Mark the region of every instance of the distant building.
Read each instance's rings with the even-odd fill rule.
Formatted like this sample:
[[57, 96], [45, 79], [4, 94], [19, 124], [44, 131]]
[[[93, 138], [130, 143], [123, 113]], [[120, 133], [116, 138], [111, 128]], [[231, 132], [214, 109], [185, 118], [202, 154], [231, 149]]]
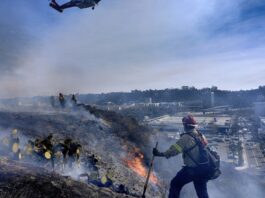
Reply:
[[[203, 133], [211, 133], [213, 134], [218, 133], [222, 133], [227, 134], [231, 132], [231, 117], [227, 116], [211, 117], [213, 116], [195, 116], [195, 118], [198, 124], [198, 129]], [[151, 119], [149, 122], [149, 125], [156, 129], [160, 131], [164, 131], [171, 132], [176, 131], [183, 131], [182, 116], [163, 116], [155, 119]]]
[[147, 103], [151, 104], [152, 102], [152, 98], [150, 97], [151, 98], [147, 98], [145, 101], [145, 103]]
[[[231, 132], [231, 117], [199, 117], [197, 119], [200, 124], [199, 125], [199, 130], [205, 133], [222, 133], [227, 134]], [[202, 118], [204, 119], [202, 122], [200, 121]]]
[[264, 130], [265, 132], [265, 117], [260, 117], [260, 122], [261, 120], [260, 124], [260, 128]]
[[256, 102], [254, 103], [254, 107], [255, 115], [258, 116], [265, 116], [265, 102]]
[[260, 117], [260, 127], [258, 131], [259, 138], [260, 138], [263, 139], [261, 138], [265, 139], [265, 117]]
[[214, 107], [215, 103], [215, 93], [213, 92], [211, 92], [211, 107]]

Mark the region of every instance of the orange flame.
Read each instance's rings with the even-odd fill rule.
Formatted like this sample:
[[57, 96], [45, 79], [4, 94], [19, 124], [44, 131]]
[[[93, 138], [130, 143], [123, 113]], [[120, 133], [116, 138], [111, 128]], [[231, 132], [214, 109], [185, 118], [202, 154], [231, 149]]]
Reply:
[[[130, 153], [128, 157], [129, 158], [124, 159], [125, 164], [136, 173], [141, 176], [143, 177], [147, 177], [148, 171], [145, 167], [143, 161], [144, 156], [139, 150], [135, 148], [133, 153]], [[150, 181], [155, 184], [159, 183], [158, 182], [158, 179], [152, 172], [150, 176]]]

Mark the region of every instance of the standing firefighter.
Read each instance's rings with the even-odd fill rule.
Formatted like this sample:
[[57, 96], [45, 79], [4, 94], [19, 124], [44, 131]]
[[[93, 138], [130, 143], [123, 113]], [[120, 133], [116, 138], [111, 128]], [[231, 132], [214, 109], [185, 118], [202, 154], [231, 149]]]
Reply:
[[59, 151], [63, 154], [63, 169], [64, 169], [66, 164], [68, 164], [69, 167], [72, 168], [74, 163], [76, 163], [78, 166], [80, 162], [80, 158], [82, 146], [78, 143], [72, 141], [72, 139], [68, 138], [63, 142], [65, 143], [59, 143], [54, 150]]
[[73, 94], [71, 98], [71, 102], [74, 108], [77, 104], [77, 100], [75, 94]]
[[61, 93], [59, 93], [59, 101], [62, 108], [65, 108], [65, 104], [66, 102], [63, 94]]
[[69, 142], [68, 159], [68, 163], [69, 167], [73, 167], [73, 165], [75, 162], [78, 166], [80, 163], [80, 159], [79, 161], [80, 157], [81, 151], [82, 146], [79, 143], [71, 141]]
[[[182, 157], [185, 165], [177, 174], [172, 180], [170, 185], [169, 198], [179, 198], [182, 187], [188, 183], [193, 182], [198, 198], [208, 198], [207, 187], [208, 177], [209, 161], [205, 155], [200, 147], [206, 146], [207, 142], [206, 138], [199, 132], [195, 129], [197, 124], [193, 116], [191, 115], [186, 115], [182, 120], [185, 132], [181, 135], [180, 139], [174, 144], [165, 152], [159, 152], [155, 147], [153, 150], [153, 155], [157, 156], [169, 158], [178, 155], [179, 153], [183, 153]], [[201, 144], [198, 144], [197, 140], [201, 141]]]

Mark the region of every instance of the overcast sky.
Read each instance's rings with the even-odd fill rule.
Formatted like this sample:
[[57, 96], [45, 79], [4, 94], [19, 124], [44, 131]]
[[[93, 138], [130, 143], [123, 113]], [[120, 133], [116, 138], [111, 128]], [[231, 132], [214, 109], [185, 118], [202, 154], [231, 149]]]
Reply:
[[[57, 94], [58, 92], [73, 93], [96, 93], [116, 91], [129, 91], [135, 89], [157, 89], [181, 87], [183, 85], [188, 85], [200, 88], [215, 85], [222, 89], [234, 90], [255, 88], [265, 83], [265, 0], [143, 0], [139, 1], [131, 0], [102, 0], [94, 11], [90, 9], [70, 9], [61, 14], [50, 8], [47, 0], [1, 0], [0, 13], [0, 97], [43, 95]], [[67, 1], [58, 0], [59, 4]]]

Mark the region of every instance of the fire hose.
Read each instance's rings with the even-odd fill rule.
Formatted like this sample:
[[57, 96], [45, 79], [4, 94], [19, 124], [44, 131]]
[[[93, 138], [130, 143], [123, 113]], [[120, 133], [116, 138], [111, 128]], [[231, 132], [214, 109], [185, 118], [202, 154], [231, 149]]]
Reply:
[[[144, 186], [144, 190], [142, 196], [142, 198], [145, 198], [145, 194], [147, 189], [150, 177], [153, 167], [155, 157], [153, 154], [152, 157], [150, 165], [147, 176], [146, 181]], [[155, 148], [157, 149], [158, 146], [158, 142], [156, 142], [156, 144]]]

